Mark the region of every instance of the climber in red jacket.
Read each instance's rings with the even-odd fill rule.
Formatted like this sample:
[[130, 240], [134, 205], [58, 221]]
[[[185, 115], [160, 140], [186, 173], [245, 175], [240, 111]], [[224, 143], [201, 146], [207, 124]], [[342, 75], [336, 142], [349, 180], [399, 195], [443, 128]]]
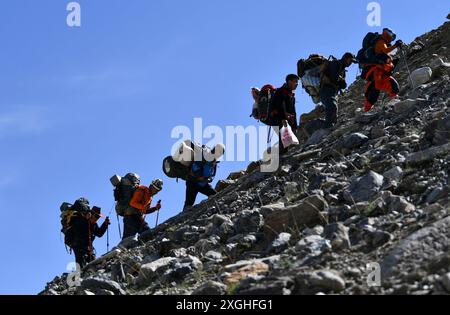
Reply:
[[377, 101], [379, 97], [381, 91], [388, 93], [390, 97], [396, 97], [399, 92], [399, 85], [397, 81], [393, 78], [392, 73], [393, 75], [394, 65], [392, 59], [388, 54], [384, 54], [380, 56], [381, 63], [371, 66], [365, 78], [368, 82], [366, 86], [365, 92], [365, 96], [364, 111], [367, 112], [371, 110]]

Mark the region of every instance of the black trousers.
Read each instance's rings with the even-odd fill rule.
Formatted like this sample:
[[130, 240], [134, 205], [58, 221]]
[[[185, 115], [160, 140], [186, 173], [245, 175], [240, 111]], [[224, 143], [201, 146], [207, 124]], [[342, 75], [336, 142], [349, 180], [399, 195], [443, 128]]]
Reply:
[[148, 230], [150, 230], [150, 228], [144, 218], [141, 214], [137, 214], [133, 215], [125, 216], [123, 221], [124, 223], [124, 228], [123, 239], [140, 234]]
[[87, 248], [73, 248], [73, 251], [75, 255], [75, 259], [77, 264], [82, 268], [92, 261], [96, 258], [94, 253]]
[[194, 205], [198, 193], [201, 193], [209, 197], [214, 195], [218, 193], [212, 188], [213, 187], [209, 184], [207, 185], [202, 187], [195, 182], [190, 181], [186, 181], [186, 197], [184, 207], [185, 210], [186, 208]]
[[330, 86], [323, 86], [320, 92], [321, 103], [322, 102], [325, 108], [325, 128], [329, 128], [336, 124], [338, 115], [338, 109], [337, 92], [335, 88]]

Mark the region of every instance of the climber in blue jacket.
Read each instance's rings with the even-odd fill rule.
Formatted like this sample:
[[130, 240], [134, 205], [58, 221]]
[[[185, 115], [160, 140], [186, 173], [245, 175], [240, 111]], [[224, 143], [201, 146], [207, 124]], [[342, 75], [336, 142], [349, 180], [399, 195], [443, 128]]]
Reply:
[[183, 212], [190, 207], [194, 205], [197, 195], [199, 192], [209, 197], [218, 193], [211, 185], [214, 177], [216, 175], [217, 163], [216, 161], [208, 162], [210, 161], [196, 161], [192, 163], [189, 175], [187, 176], [186, 185], [186, 198]]

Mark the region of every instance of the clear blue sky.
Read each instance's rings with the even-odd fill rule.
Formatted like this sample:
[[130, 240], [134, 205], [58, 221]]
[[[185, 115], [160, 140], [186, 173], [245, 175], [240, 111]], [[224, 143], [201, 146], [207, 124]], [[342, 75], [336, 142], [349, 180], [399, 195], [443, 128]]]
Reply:
[[[35, 294], [44, 288], [46, 282], [65, 271], [66, 265], [74, 258], [67, 255], [60, 237], [59, 204], [84, 196], [107, 213], [113, 204], [112, 187], [109, 182], [110, 176], [134, 171], [140, 174], [146, 184], [158, 177], [165, 179], [165, 189], [157, 199], [163, 199], [161, 222], [180, 212], [184, 201], [184, 183], [165, 178], [161, 171], [161, 162], [177, 139], [171, 139], [171, 129], [178, 125], [193, 126], [193, 117], [202, 117], [205, 125], [250, 125], [256, 123], [248, 117], [252, 103], [249, 87], [271, 83], [280, 86], [286, 74], [296, 72], [296, 60], [315, 52], [340, 56], [348, 50], [356, 53], [366, 32], [380, 29], [367, 27], [366, 21], [368, 1], [301, 1], [297, 0], [281, 1], [253, 0], [237, 1], [186, 0], [80, 1], [82, 11], [82, 28], [69, 28], [66, 24], [66, 7], [68, 0], [2, 0], [0, 15], [0, 206], [2, 217], [0, 221], [0, 294]], [[406, 43], [442, 24], [450, 11], [448, 0], [418, 1], [382, 1], [382, 26], [391, 26]], [[230, 172], [247, 167], [248, 162], [223, 162], [216, 179], [225, 178]], [[297, 108], [299, 113], [312, 110], [312, 102], [299, 89]], [[110, 236], [112, 245], [118, 242], [117, 223], [114, 216]], [[106, 238], [95, 240], [99, 255], [106, 251]], [[147, 218], [152, 227], [155, 223], [155, 215]], [[354, 68], [349, 78], [355, 79]]]

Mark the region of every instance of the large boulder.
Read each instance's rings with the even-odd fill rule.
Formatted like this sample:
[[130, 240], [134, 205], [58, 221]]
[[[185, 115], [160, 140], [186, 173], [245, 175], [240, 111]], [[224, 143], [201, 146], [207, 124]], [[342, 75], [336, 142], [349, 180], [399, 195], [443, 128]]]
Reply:
[[318, 224], [325, 224], [327, 220], [323, 212], [328, 206], [326, 201], [321, 195], [313, 195], [304, 199], [297, 204], [274, 211], [268, 215], [265, 221], [264, 232], [271, 240], [277, 237], [279, 233], [284, 232], [295, 231], [304, 229], [306, 227], [313, 227]]
[[348, 189], [344, 191], [344, 196], [345, 200], [351, 203], [356, 203], [365, 201], [369, 201], [372, 197], [378, 193], [383, 184], [383, 176], [370, 170], [367, 174], [353, 181]]
[[423, 67], [415, 70], [411, 73], [411, 79], [414, 87], [417, 87], [430, 81], [433, 73], [431, 68], [429, 67]]

